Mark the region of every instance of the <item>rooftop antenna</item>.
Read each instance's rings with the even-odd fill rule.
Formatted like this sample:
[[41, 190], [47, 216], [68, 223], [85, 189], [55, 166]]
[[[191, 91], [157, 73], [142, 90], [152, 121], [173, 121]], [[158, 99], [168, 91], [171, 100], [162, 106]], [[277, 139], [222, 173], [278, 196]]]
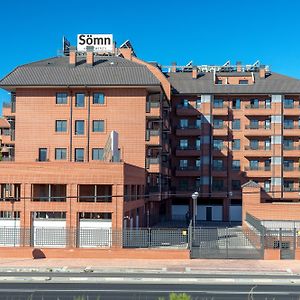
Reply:
[[62, 45], [63, 43], [63, 49], [62, 47], [63, 51], [63, 54], [66, 56], [68, 56], [70, 51], [70, 47], [71, 45], [69, 41], [67, 40], [65, 36], [63, 36]]

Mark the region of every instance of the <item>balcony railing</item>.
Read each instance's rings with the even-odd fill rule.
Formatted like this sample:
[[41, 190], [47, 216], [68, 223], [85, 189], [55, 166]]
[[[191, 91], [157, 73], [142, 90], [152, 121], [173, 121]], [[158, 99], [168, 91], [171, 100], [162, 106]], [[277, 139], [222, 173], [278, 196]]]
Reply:
[[283, 150], [288, 151], [296, 150], [300, 150], [300, 146], [284, 146], [283, 144]]
[[245, 108], [248, 109], [271, 109], [271, 105], [262, 104], [256, 105], [251, 104], [249, 105], [245, 105]]
[[213, 171], [225, 171], [226, 169], [226, 167], [224, 166], [214, 166], [212, 167]]
[[180, 146], [175, 149], [178, 150], [182, 151], [183, 150], [188, 150], [186, 151], [190, 150], [199, 151], [202, 149], [199, 147], [182, 147]]
[[269, 166], [262, 167], [258, 166], [247, 166], [243, 169], [246, 171], [270, 171], [271, 169], [271, 167]]
[[160, 158], [158, 157], [154, 157], [156, 158], [151, 157], [149, 158], [148, 156], [147, 161], [149, 164], [159, 164], [160, 162]]
[[221, 145], [217, 146], [213, 146], [213, 150], [219, 151], [218, 150], [220, 151], [223, 150], [227, 148], [225, 145]]
[[289, 187], [283, 186], [283, 191], [286, 192], [295, 192], [299, 191], [292, 186], [287, 186]]
[[269, 130], [271, 129], [271, 125], [268, 126], [264, 125], [253, 125], [249, 124], [251, 125], [245, 125], [245, 129], [262, 129]]
[[151, 136], [159, 136], [161, 131], [159, 129], [157, 130], [151, 129], [147, 129], [146, 132], [146, 140], [149, 141]]
[[13, 161], [16, 159], [13, 157], [2, 157], [1, 161], [7, 162], [8, 161]]
[[246, 145], [244, 149], [247, 150], [264, 150], [266, 151], [271, 150], [271, 147], [260, 146], [254, 147], [256, 146]]
[[283, 171], [287, 171], [287, 172], [291, 171], [295, 171], [300, 170], [300, 167], [292, 166], [283, 166]]
[[196, 125], [182, 126], [178, 125], [177, 128], [178, 129], [183, 130], [187, 129], [185, 130], [192, 129], [201, 129], [201, 125]]
[[180, 166], [176, 169], [179, 171], [200, 171], [201, 169], [201, 167], [193, 166]]

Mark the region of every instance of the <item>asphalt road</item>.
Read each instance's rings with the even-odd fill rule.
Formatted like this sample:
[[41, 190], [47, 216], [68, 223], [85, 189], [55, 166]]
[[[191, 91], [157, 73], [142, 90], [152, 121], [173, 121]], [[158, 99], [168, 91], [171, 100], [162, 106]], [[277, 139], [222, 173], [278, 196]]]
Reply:
[[201, 299], [267, 299], [299, 299], [300, 293], [300, 286], [272, 285], [252, 285], [206, 284], [165, 284], [161, 283], [157, 284], [145, 284], [139, 283], [135, 284], [119, 283], [92, 284], [85, 282], [80, 282], [76, 283], [0, 283], [0, 299], [4, 299], [33, 300], [37, 299], [50, 300], [103, 300], [135, 299], [144, 300], [157, 300], [162, 296], [167, 300], [170, 292], [182, 293], [184, 292], [190, 295], [194, 299], [200, 300]]

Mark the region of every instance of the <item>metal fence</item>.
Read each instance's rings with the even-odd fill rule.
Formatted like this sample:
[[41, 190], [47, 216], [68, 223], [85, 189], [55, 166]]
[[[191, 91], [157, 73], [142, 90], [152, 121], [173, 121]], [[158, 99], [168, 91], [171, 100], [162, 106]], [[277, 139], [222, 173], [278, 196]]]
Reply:
[[79, 228], [75, 229], [61, 228], [45, 228], [41, 227], [33, 228], [7, 227], [0, 227], [0, 247], [13, 247], [26, 246], [50, 248], [79, 247], [77, 248], [108, 248], [112, 247], [133, 248], [178, 248], [187, 249], [189, 244], [187, 229], [173, 228], [174, 229], [158, 228], [144, 228], [117, 230], [96, 228]]

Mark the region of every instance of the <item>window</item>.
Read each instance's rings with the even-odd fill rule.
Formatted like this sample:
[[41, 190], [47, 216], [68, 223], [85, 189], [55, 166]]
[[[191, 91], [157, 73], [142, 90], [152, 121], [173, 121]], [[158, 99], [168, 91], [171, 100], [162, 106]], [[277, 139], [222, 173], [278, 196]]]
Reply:
[[249, 162], [250, 166], [250, 170], [258, 170], [259, 165], [259, 161], [257, 160], [250, 160]]
[[200, 127], [201, 129], [201, 119], [196, 119], [195, 122], [195, 128], [199, 129]]
[[223, 120], [221, 119], [214, 119], [213, 122], [213, 127], [216, 129], [222, 129], [224, 127], [223, 122]]
[[187, 149], [188, 147], [188, 140], [184, 139], [185, 140], [180, 140], [180, 149]]
[[266, 99], [265, 102], [265, 108], [270, 109], [271, 107], [271, 99]]
[[294, 182], [290, 180], [284, 180], [284, 184], [283, 185], [284, 191], [293, 191], [294, 187]]
[[93, 104], [104, 104], [104, 94], [102, 93], [94, 93], [93, 96]]
[[196, 169], [200, 169], [201, 167], [201, 160], [200, 159], [196, 159], [195, 164]]
[[213, 148], [216, 150], [222, 150], [224, 146], [223, 145], [223, 140], [213, 140]]
[[56, 148], [55, 151], [55, 160], [66, 160], [67, 156], [67, 149], [65, 148]]
[[240, 150], [240, 139], [233, 139], [232, 142], [232, 150]]
[[284, 108], [294, 108], [294, 100], [292, 99], [284, 99]]
[[224, 82], [220, 79], [217, 79], [216, 82], [216, 84], [222, 84]]
[[271, 129], [271, 120], [270, 119], [266, 119], [264, 123], [265, 123], [265, 129]]
[[180, 128], [187, 128], [188, 126], [188, 120], [186, 119], [180, 119]]
[[57, 93], [56, 96], [56, 104], [67, 104], [67, 100], [68, 94], [66, 93]]
[[248, 80], [239, 80], [239, 84], [248, 84]]
[[285, 171], [292, 171], [294, 168], [294, 161], [292, 160], [284, 160], [283, 165], [284, 172]]
[[180, 159], [179, 164], [180, 169], [186, 169], [188, 165], [188, 161], [186, 160], [181, 160]]
[[233, 99], [232, 102], [232, 109], [240, 109], [241, 107], [241, 100], [239, 99]]
[[55, 127], [55, 131], [58, 132], [66, 132], [67, 130], [67, 121], [65, 120], [56, 120]]
[[223, 108], [223, 99], [214, 99], [213, 102], [213, 107], [216, 108]]
[[65, 202], [66, 200], [66, 185], [56, 184], [32, 184], [31, 188], [32, 200], [32, 201], [47, 202]]
[[201, 99], [196, 99], [196, 108], [200, 108], [201, 106]]
[[286, 150], [293, 150], [294, 148], [294, 142], [293, 140], [289, 140], [285, 139], [283, 142], [283, 149]]
[[201, 146], [201, 141], [202, 140], [199, 139], [195, 140], [195, 146], [196, 150], [200, 150]]
[[232, 163], [232, 170], [240, 170], [240, 160], [233, 160]]
[[259, 141], [254, 139], [250, 140], [250, 149], [253, 150], [258, 150], [259, 146]]
[[232, 190], [236, 191], [241, 189], [241, 184], [240, 180], [232, 180]]
[[270, 180], [266, 180], [264, 183], [264, 189], [266, 192], [270, 192], [271, 182]]
[[212, 190], [215, 191], [223, 191], [224, 189], [224, 181], [221, 179], [213, 179], [212, 186]]
[[84, 149], [82, 148], [75, 148], [75, 162], [83, 162], [84, 160]]
[[264, 165], [265, 172], [266, 171], [270, 171], [271, 169], [271, 160], [269, 159], [267, 160], [265, 160]]
[[188, 190], [188, 180], [186, 179], [181, 179], [179, 182], [179, 190], [184, 191]]
[[251, 119], [250, 122], [250, 129], [258, 129], [259, 127], [259, 121], [256, 119]]
[[188, 108], [189, 106], [189, 101], [187, 99], [183, 99], [182, 101], [182, 105], [184, 108]]
[[85, 105], [85, 94], [83, 93], [76, 93], [75, 100], [75, 107], [84, 107]]
[[293, 129], [294, 125], [294, 120], [292, 119], [284, 119], [284, 129]]
[[213, 169], [215, 170], [219, 170], [219, 171], [223, 170], [224, 166], [224, 164], [223, 160], [218, 159], [214, 159], [213, 162]]
[[93, 132], [104, 132], [104, 121], [102, 120], [93, 120]]
[[264, 145], [265, 143], [265, 150], [271, 150], [271, 140], [265, 140]]
[[75, 121], [75, 135], [84, 135], [84, 121], [82, 120], [79, 120]]
[[104, 149], [102, 148], [93, 148], [92, 151], [92, 160], [103, 160]]
[[[112, 200], [112, 185], [88, 185], [82, 184], [84, 185], [78, 185], [78, 201], [81, 202], [111, 202]], [[130, 200], [134, 200], [137, 198], [136, 187], [132, 186], [131, 196]], [[129, 191], [126, 192], [129, 193]]]
[[250, 102], [250, 107], [253, 108], [259, 108], [259, 100], [257, 99], [251, 99]]
[[233, 119], [232, 124], [232, 129], [236, 130], [240, 130], [240, 119]]
[[41, 161], [47, 161], [47, 148], [39, 148], [39, 156], [38, 160]]

